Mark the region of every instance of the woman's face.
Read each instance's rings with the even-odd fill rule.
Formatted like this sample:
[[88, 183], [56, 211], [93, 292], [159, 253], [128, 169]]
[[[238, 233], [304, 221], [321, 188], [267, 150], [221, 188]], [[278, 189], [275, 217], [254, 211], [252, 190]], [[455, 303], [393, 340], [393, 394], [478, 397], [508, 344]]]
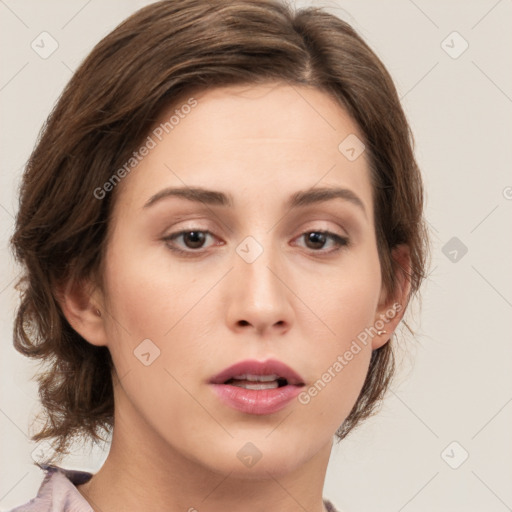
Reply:
[[[276, 85], [220, 88], [195, 95], [190, 108], [176, 106], [162, 117], [162, 123], [177, 115], [166, 128], [155, 126], [147, 154], [118, 186], [104, 268], [104, 295], [99, 296], [98, 305], [103, 312], [104, 337], [89, 342], [109, 345], [118, 378], [115, 382], [116, 428], [119, 432], [153, 457], [182, 457], [223, 474], [234, 471], [245, 478], [288, 472], [320, 454], [328, 457], [333, 435], [352, 409], [367, 373], [371, 351], [389, 338], [370, 329], [390, 305], [384, 306], [373, 213], [369, 167], [358, 127], [328, 95], [315, 89]], [[296, 373], [292, 378], [282, 366], [242, 367], [215, 378], [237, 362], [266, 362], [278, 360]], [[271, 383], [261, 382], [263, 373]]]

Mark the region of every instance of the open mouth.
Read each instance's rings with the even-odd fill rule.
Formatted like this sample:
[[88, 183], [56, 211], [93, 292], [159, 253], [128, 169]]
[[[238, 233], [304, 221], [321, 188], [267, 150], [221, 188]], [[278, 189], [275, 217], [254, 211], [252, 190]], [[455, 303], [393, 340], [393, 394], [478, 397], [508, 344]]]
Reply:
[[243, 413], [258, 415], [273, 414], [286, 407], [300, 392], [305, 383], [304, 379], [293, 369], [281, 361], [274, 359], [269, 359], [265, 361], [249, 360], [241, 361], [225, 369], [208, 381], [212, 390], [224, 404]]
[[249, 390], [259, 390], [276, 389], [288, 385], [287, 379], [274, 374], [275, 375], [258, 375], [244, 374], [234, 377], [233, 377], [224, 382], [224, 384], [243, 388]]

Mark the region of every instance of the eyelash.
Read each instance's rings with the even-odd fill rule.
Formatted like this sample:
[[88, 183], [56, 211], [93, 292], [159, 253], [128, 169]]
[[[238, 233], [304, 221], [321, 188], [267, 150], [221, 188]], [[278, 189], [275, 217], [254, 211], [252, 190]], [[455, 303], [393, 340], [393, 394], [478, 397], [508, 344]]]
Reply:
[[[201, 233], [214, 236], [210, 231], [197, 229], [192, 228], [173, 233], [161, 239], [166, 242], [169, 249], [178, 254], [188, 257], [198, 256], [205, 253], [207, 251], [200, 248], [197, 250], [192, 249], [188, 250], [181, 249], [175, 246], [171, 246], [169, 242], [171, 242], [184, 235], [192, 232], [197, 233]], [[300, 238], [312, 233], [326, 235], [327, 238], [332, 240], [337, 246], [337, 248], [327, 251], [309, 249], [314, 253], [318, 253], [328, 255], [332, 254], [347, 248], [351, 245], [349, 238], [340, 236], [335, 233], [325, 230], [311, 230], [303, 233], [297, 238]]]

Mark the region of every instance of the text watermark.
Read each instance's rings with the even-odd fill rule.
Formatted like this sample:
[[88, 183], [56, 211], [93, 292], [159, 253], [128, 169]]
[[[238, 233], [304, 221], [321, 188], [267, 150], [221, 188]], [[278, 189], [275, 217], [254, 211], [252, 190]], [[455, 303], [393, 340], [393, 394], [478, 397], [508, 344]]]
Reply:
[[112, 175], [102, 186], [94, 189], [93, 194], [95, 198], [100, 200], [106, 197], [107, 193], [112, 191], [119, 183], [126, 176], [151, 152], [163, 138], [165, 134], [169, 134], [191, 111], [198, 103], [196, 99], [191, 96], [186, 103], [177, 108], [167, 121], [160, 123], [148, 136], [143, 144], [138, 150], [133, 152], [132, 156], [118, 169]]

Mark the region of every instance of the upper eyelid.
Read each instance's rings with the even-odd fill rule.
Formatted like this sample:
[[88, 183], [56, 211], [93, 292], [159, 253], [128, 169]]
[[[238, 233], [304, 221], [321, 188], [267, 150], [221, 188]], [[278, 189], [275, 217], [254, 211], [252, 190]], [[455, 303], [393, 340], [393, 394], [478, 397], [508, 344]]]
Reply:
[[[208, 234], [214, 237], [219, 238], [213, 231], [207, 228], [203, 228], [198, 226], [192, 226], [190, 227], [184, 227], [166, 234], [163, 238], [167, 238], [176, 237], [190, 232], [197, 231]], [[349, 235], [339, 233], [332, 229], [324, 228], [313, 227], [311, 228], [303, 229], [293, 238], [296, 238], [306, 233], [315, 232], [323, 232], [338, 236], [342, 238], [347, 238]]]
[[[312, 222], [319, 221], [326, 221], [345, 224], [345, 223], [357, 225], [360, 221], [359, 216], [355, 216], [352, 209], [332, 210], [333, 205], [328, 202], [321, 205], [317, 204], [303, 206], [300, 212], [293, 212], [298, 215], [289, 215], [292, 211], [289, 211], [281, 218], [285, 224], [300, 222], [304, 219]], [[215, 211], [207, 207], [206, 209], [197, 207], [191, 210], [186, 209], [172, 214], [168, 217], [170, 212], [164, 215], [178, 223], [190, 221], [191, 222], [213, 222], [230, 232], [233, 232], [233, 227], [239, 227], [233, 212]], [[284, 224], [280, 221], [276, 224]], [[273, 221], [271, 225], [276, 225]], [[311, 219], [312, 216], [316, 218]]]
[[[191, 219], [188, 215], [180, 216], [173, 217], [177, 224], [182, 223], [190, 222], [191, 226], [186, 226], [182, 228], [177, 228], [179, 231], [173, 231], [174, 233], [188, 230], [205, 231], [213, 232], [207, 227], [203, 227], [196, 224], [205, 223], [211, 224], [211, 219], [206, 219], [202, 216], [197, 218], [193, 217]], [[310, 223], [327, 222], [337, 224], [338, 228], [347, 231], [346, 227], [351, 227], [353, 223], [349, 218], [345, 219], [341, 217], [328, 214], [327, 217], [310, 218], [306, 218], [305, 222]], [[234, 230], [222, 222], [220, 224], [214, 219], [215, 228], [212, 231], [225, 230], [232, 234]], [[326, 230], [334, 232], [333, 229], [325, 228], [319, 228], [314, 226], [311, 228], [306, 228], [303, 232], [309, 230]], [[298, 220], [302, 225], [304, 223], [301, 216]], [[283, 225], [287, 226], [290, 222], [286, 221]]]

